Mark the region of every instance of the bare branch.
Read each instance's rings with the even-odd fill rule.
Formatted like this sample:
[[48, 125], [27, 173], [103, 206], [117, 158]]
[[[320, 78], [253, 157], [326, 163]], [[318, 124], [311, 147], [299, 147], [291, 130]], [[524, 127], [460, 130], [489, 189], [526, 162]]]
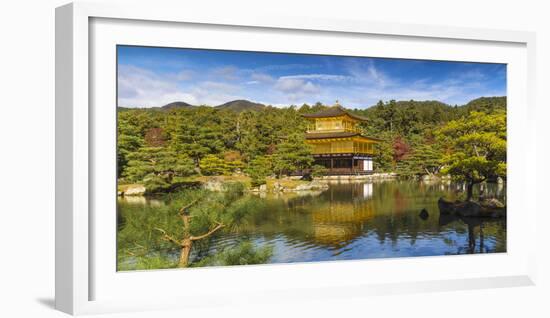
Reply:
[[165, 230], [158, 228], [156, 228], [154, 229], [162, 233], [163, 235], [162, 239], [166, 241], [172, 242], [173, 243], [179, 246], [183, 246], [182, 242], [181, 242], [178, 240], [167, 234]]
[[224, 224], [218, 222], [216, 227], [211, 230], [208, 232], [202, 235], [198, 236], [192, 236], [189, 238], [193, 241], [199, 240], [207, 237], [213, 234], [217, 231], [225, 226]]
[[194, 200], [190, 203], [186, 205], [181, 208], [180, 208], [179, 212], [180, 214], [184, 214], [187, 209], [188, 209], [195, 204], [202, 198], [200, 197]]
[[480, 157], [478, 156], [480, 156], [478, 151], [477, 146], [475, 143], [473, 146], [474, 148], [474, 152], [475, 150], [476, 156]]

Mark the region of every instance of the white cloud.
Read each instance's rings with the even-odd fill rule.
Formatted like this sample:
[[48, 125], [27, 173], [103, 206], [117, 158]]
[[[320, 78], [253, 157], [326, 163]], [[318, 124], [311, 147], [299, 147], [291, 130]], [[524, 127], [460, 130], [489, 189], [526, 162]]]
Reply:
[[222, 79], [229, 80], [233, 80], [237, 79], [237, 73], [238, 69], [234, 66], [225, 66], [214, 69], [212, 72], [213, 75]]
[[372, 60], [368, 60], [371, 62], [365, 63], [364, 61], [352, 60], [347, 64], [347, 70], [351, 75], [353, 77], [353, 81], [360, 84], [365, 85], [381, 87], [385, 87], [393, 84], [394, 82], [387, 74], [377, 69], [377, 68]]
[[283, 77], [278, 79], [275, 85], [275, 88], [283, 92], [288, 93], [296, 93], [300, 92], [307, 93], [316, 93], [318, 90], [317, 86], [309, 81], [305, 81], [301, 79], [289, 78], [285, 78]]
[[251, 75], [251, 79], [254, 81], [264, 83], [271, 83], [275, 82], [275, 79], [271, 76], [267, 74], [263, 73], [252, 73]]
[[292, 75], [279, 77], [282, 79], [300, 79], [311, 80], [330, 81], [335, 81], [339, 82], [348, 80], [353, 79], [349, 76], [340, 75], [324, 74], [301, 74], [297, 75]]
[[155, 73], [142, 68], [128, 65], [120, 65], [118, 69], [118, 102], [120, 106], [137, 107], [144, 107], [161, 106], [167, 103], [177, 100], [184, 100], [189, 101], [193, 97], [180, 91], [174, 81], [159, 76]]
[[191, 80], [194, 76], [195, 74], [196, 73], [190, 70], [183, 70], [174, 75], [176, 76], [173, 78], [178, 81], [186, 81]]
[[309, 81], [306, 81], [302, 79], [290, 78], [285, 78], [283, 77], [278, 79], [274, 86], [275, 89], [283, 93], [289, 100], [294, 101], [308, 97], [310, 98], [316, 95], [320, 92], [320, 88], [316, 85]]
[[[230, 100], [244, 98], [237, 93], [241, 90], [238, 86], [222, 82], [208, 81], [199, 82], [194, 85], [183, 88], [179, 86], [175, 76], [164, 75], [160, 75], [145, 69], [128, 65], [120, 65], [118, 71], [118, 105], [129, 107], [149, 107], [162, 106], [171, 102], [178, 101], [182, 101], [196, 105], [216, 105], [224, 103]], [[183, 76], [183, 72], [179, 74], [180, 80]]]
[[241, 99], [246, 99], [238, 93], [240, 93], [241, 89], [239, 86], [222, 82], [205, 81], [198, 84], [190, 88], [190, 92], [197, 101], [196, 105], [205, 105], [214, 106], [222, 104], [232, 100]]
[[401, 73], [396, 76], [386, 72], [374, 63], [363, 60], [353, 59], [346, 64], [343, 69], [345, 75], [339, 75], [304, 71], [299, 74], [276, 77], [258, 69], [240, 69], [233, 66], [227, 66], [196, 72], [179, 67], [180, 72], [166, 73], [157, 73], [130, 65], [120, 65], [118, 86], [119, 106], [142, 107], [160, 106], [175, 101], [184, 101], [191, 104], [217, 105], [236, 99], [248, 99], [254, 101], [271, 101], [264, 103], [276, 106], [307, 103], [312, 104], [318, 101], [331, 105], [337, 99], [346, 107], [367, 107], [373, 105], [379, 100], [437, 100], [451, 104], [463, 104], [476, 97], [506, 95], [505, 89], [493, 89], [489, 82], [494, 79], [481, 70], [474, 68], [459, 73], [449, 74], [441, 80], [428, 77], [408, 79]]

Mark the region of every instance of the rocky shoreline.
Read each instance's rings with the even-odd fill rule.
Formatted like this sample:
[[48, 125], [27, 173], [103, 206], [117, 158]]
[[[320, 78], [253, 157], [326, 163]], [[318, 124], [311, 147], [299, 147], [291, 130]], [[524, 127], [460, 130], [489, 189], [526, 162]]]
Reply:
[[343, 175], [325, 176], [317, 178], [319, 180], [327, 181], [344, 180], [365, 180], [369, 181], [388, 180], [396, 179], [399, 176], [395, 173], [372, 173], [374, 174], [364, 175]]
[[475, 217], [498, 218], [506, 217], [506, 205], [495, 199], [486, 199], [479, 202], [473, 201], [448, 201], [441, 197], [438, 201], [438, 205], [441, 215], [449, 215], [463, 217]]

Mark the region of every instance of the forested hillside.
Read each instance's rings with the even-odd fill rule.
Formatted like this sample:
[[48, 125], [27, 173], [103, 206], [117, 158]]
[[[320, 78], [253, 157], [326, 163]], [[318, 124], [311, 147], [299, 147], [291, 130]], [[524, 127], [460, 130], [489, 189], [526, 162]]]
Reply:
[[[309, 147], [304, 143], [306, 121], [301, 114], [315, 112], [328, 106], [320, 104], [279, 108], [241, 101], [232, 107], [185, 106], [150, 109], [118, 109], [118, 177], [122, 183], [145, 182], [163, 188], [176, 180], [194, 175], [220, 175], [243, 171], [261, 184], [265, 176], [298, 169], [310, 168], [312, 163]], [[483, 97], [460, 106], [452, 106], [436, 101], [395, 101], [381, 102], [364, 110], [350, 110], [369, 119], [362, 127], [365, 135], [384, 139], [378, 146], [374, 168], [379, 171], [394, 171], [403, 176], [413, 176], [438, 173], [443, 169], [465, 179], [477, 181], [496, 176], [505, 177], [506, 121], [506, 97]], [[474, 162], [470, 160], [472, 156], [480, 159]]]

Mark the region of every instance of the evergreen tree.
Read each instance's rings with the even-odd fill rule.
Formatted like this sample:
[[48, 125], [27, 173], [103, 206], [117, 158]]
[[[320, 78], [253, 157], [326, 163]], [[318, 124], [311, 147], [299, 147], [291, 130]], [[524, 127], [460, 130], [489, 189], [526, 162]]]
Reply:
[[421, 143], [413, 146], [413, 150], [398, 166], [398, 173], [403, 176], [413, 176], [432, 175], [436, 174], [440, 171], [442, 156], [440, 151], [435, 144], [425, 143]]
[[193, 116], [183, 114], [175, 117], [176, 122], [175, 126], [172, 130], [172, 147], [177, 151], [185, 154], [193, 159], [196, 168], [200, 169], [200, 161], [206, 154], [217, 154], [221, 152], [223, 148], [222, 134], [219, 123], [219, 119], [214, 112], [207, 107], [200, 107], [202, 108], [193, 113]]
[[458, 120], [452, 121], [439, 129], [437, 133], [442, 144], [447, 145], [450, 151], [444, 156], [443, 161], [445, 164], [444, 172], [449, 173], [456, 179], [465, 181], [467, 186], [467, 200], [472, 200], [473, 186], [486, 180], [491, 177], [506, 177], [506, 115], [503, 111], [490, 115], [479, 112], [472, 112], [469, 116]]
[[246, 168], [246, 172], [250, 177], [252, 186], [258, 186], [266, 183], [266, 178], [274, 173], [274, 170], [272, 156], [269, 155], [265, 156], [258, 156], [251, 161], [247, 169]]
[[[133, 182], [139, 182], [144, 181], [147, 176], [161, 178], [168, 184], [172, 182], [173, 177], [183, 177], [188, 176], [194, 173], [193, 167], [193, 163], [187, 155], [182, 155], [163, 147], [142, 147], [139, 150], [128, 155], [128, 166], [125, 171], [124, 177]], [[157, 178], [155, 182], [159, 182]]]
[[304, 134], [292, 134], [284, 141], [278, 145], [274, 155], [274, 169], [279, 177], [284, 173], [290, 174], [295, 171], [302, 170], [311, 167], [314, 160], [312, 154], [311, 146], [305, 143]]
[[201, 173], [205, 175], [226, 175], [230, 174], [231, 170], [227, 163], [222, 159], [215, 155], [206, 155], [201, 161]]

